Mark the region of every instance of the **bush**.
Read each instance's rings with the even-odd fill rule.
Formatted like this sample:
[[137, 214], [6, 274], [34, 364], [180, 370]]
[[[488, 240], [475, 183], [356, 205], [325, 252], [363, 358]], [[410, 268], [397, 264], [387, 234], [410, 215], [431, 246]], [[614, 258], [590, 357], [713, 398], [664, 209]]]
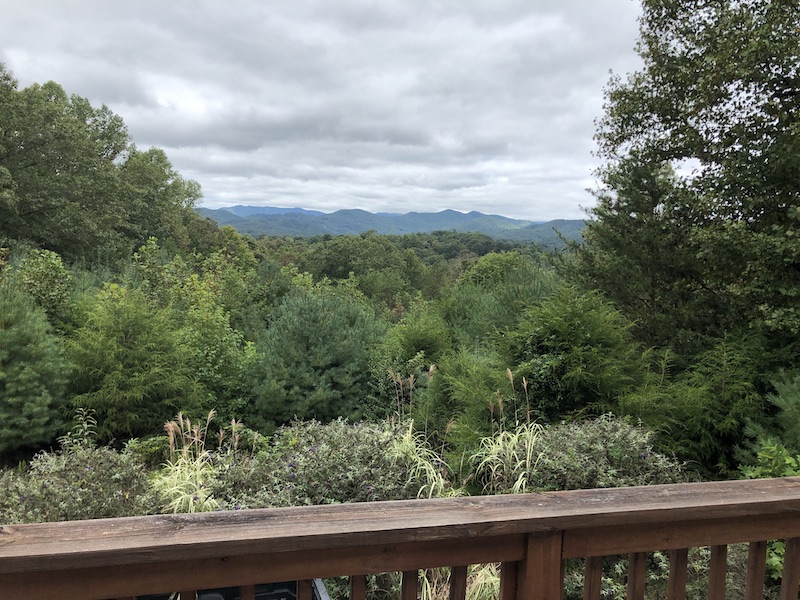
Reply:
[[476, 449], [482, 437], [491, 435], [497, 423], [502, 423], [505, 418], [514, 423], [514, 404], [504, 405], [498, 390], [508, 388], [508, 380], [496, 356], [492, 354], [463, 350], [443, 356], [436, 368], [425, 395], [421, 396], [412, 413], [418, 428], [424, 431], [436, 448], [442, 448], [451, 464], [458, 465]]
[[7, 471], [0, 473], [0, 523], [23, 523], [133, 516], [157, 512], [157, 503], [142, 465], [131, 454], [106, 447], [95, 448], [89, 445], [66, 442], [58, 452], [43, 452], [35, 456], [26, 471]]
[[166, 309], [154, 308], [141, 291], [112, 284], [84, 303], [85, 320], [69, 342], [69, 357], [76, 366], [72, 384], [74, 405], [94, 410], [98, 420], [98, 434], [102, 440], [125, 439], [159, 432], [165, 422], [180, 411], [195, 412], [206, 408], [207, 392], [197, 381], [197, 375], [190, 366], [192, 349], [185, 346], [175, 326], [173, 313]]
[[600, 414], [613, 408], [618, 397], [630, 391], [642, 380], [645, 370], [641, 355], [630, 333], [631, 323], [626, 319], [597, 293], [580, 293], [573, 288], [565, 287], [540, 304], [527, 310], [515, 327], [507, 332], [502, 344], [508, 364], [515, 365], [514, 373], [518, 379], [526, 378], [540, 415], [549, 420], [576, 413], [593, 415]]
[[530, 426], [483, 440], [480, 451], [472, 458], [475, 470], [475, 480], [484, 493], [492, 494], [518, 492], [601, 488], [673, 483], [686, 480], [680, 463], [654, 451], [652, 447], [652, 434], [626, 420], [605, 415], [595, 420], [555, 425], [542, 428]]
[[253, 456], [222, 457], [215, 480], [209, 485], [223, 508], [249, 508], [275, 506], [309, 505], [413, 498], [422, 492], [426, 496], [445, 492], [443, 482], [435, 477], [445, 466], [415, 439], [408, 440], [407, 431], [391, 424], [348, 423], [342, 419], [325, 424], [315, 421], [297, 422], [279, 429], [274, 435], [272, 447]]

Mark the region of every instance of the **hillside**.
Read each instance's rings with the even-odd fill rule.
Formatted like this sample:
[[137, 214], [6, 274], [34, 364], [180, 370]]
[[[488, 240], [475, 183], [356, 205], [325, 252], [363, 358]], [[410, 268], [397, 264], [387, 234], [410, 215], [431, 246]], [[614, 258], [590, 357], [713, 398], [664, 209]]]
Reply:
[[579, 240], [584, 224], [583, 220], [559, 220], [544, 223], [513, 219], [497, 215], [489, 215], [478, 212], [463, 213], [453, 210], [447, 210], [436, 213], [426, 213], [412, 212], [400, 215], [378, 214], [358, 209], [340, 210], [329, 214], [297, 208], [258, 207], [239, 205], [222, 209], [199, 208], [199, 213], [214, 220], [221, 225], [231, 225], [240, 232], [255, 236], [290, 236], [307, 237], [323, 235], [353, 235], [372, 230], [380, 234], [393, 234], [397, 235], [438, 231], [476, 232], [485, 234], [495, 238], [519, 241], [532, 241], [544, 247], [552, 248], [564, 246], [559, 234], [570, 240]]

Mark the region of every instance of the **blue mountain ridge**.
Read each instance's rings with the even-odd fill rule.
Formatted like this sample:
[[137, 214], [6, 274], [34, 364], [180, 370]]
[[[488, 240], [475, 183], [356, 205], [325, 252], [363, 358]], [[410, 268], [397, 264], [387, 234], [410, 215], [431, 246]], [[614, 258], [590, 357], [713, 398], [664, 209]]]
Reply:
[[285, 236], [308, 237], [322, 235], [355, 235], [372, 230], [380, 234], [392, 234], [397, 235], [438, 231], [477, 232], [499, 239], [536, 242], [545, 247], [559, 247], [564, 245], [558, 234], [569, 240], [579, 240], [584, 226], [584, 220], [563, 220], [544, 222], [514, 219], [498, 215], [489, 215], [475, 211], [464, 213], [450, 209], [434, 213], [411, 212], [404, 214], [373, 213], [360, 209], [344, 209], [329, 213], [299, 208], [288, 208], [237, 205], [218, 209], [199, 208], [198, 212], [222, 225], [229, 225], [241, 232], [254, 236]]

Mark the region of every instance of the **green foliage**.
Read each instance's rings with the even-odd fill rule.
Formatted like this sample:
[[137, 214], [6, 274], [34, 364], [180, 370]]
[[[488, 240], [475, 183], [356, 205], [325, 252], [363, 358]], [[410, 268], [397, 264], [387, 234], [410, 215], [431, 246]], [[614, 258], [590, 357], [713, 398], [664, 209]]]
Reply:
[[745, 479], [753, 479], [783, 477], [794, 477], [800, 475], [800, 454], [793, 454], [782, 444], [776, 440], [766, 439], [758, 439], [755, 466], [741, 465], [740, 470]]
[[175, 251], [180, 250], [187, 251], [191, 249], [186, 224], [188, 217], [195, 203], [201, 196], [199, 184], [195, 181], [183, 179], [171, 164], [163, 150], [156, 148], [140, 151], [133, 147], [128, 150], [126, 159], [118, 166], [118, 175], [127, 213], [137, 235], [134, 241], [142, 243], [152, 236]]
[[43, 452], [35, 456], [25, 471], [0, 471], [0, 523], [26, 523], [131, 516], [154, 513], [157, 507], [156, 499], [150, 488], [146, 472], [132, 455], [106, 447], [95, 447], [81, 443], [65, 444], [58, 452]]
[[201, 192], [195, 182], [183, 180], [172, 167], [163, 151], [154, 148], [141, 152], [131, 144], [124, 122], [104, 105], [96, 109], [85, 99], [75, 95], [70, 96], [56, 83], [35, 84], [22, 90], [1, 64], [2, 82], [0, 86], [0, 131], [4, 131], [0, 153], [0, 220], [3, 224], [3, 234], [9, 239], [56, 252], [69, 262], [81, 260], [92, 264], [112, 264], [127, 258], [132, 248], [153, 235], [182, 251], [191, 250], [187, 226], [195, 217], [190, 208]]
[[323, 421], [330, 421], [340, 416], [358, 418], [365, 412], [365, 401], [370, 391], [370, 355], [383, 331], [383, 323], [366, 307], [349, 297], [333, 292], [299, 291], [287, 297], [274, 311], [273, 318], [258, 347], [259, 355], [255, 369], [259, 379], [256, 389], [254, 424], [261, 430], [296, 419], [314, 418]]
[[609, 414], [594, 420], [547, 426], [528, 425], [482, 440], [480, 449], [471, 459], [475, 473], [475, 484], [485, 493], [516, 493], [520, 492], [598, 488], [673, 483], [686, 480], [681, 464], [653, 450], [652, 433], [623, 419], [618, 419]]
[[20, 288], [34, 299], [37, 305], [43, 308], [51, 320], [63, 320], [68, 312], [71, 289], [71, 277], [58, 254], [47, 250], [31, 250], [11, 271], [7, 276], [12, 278]]
[[194, 275], [183, 281], [180, 292], [185, 309], [179, 312], [183, 317], [178, 335], [179, 343], [188, 350], [187, 365], [195, 377], [211, 394], [223, 420], [242, 417], [249, 399], [252, 385], [251, 374], [255, 361], [255, 348], [253, 343], [245, 343], [242, 334], [231, 327], [229, 315], [219, 303], [208, 282]]
[[212, 410], [208, 415], [205, 425], [193, 424], [190, 420], [179, 413], [177, 417], [165, 425], [169, 440], [170, 458], [156, 474], [152, 480], [152, 486], [161, 499], [164, 510], [174, 513], [186, 513], [210, 511], [217, 509], [220, 505], [211, 495], [208, 483], [213, 476], [214, 471], [209, 452], [205, 449], [209, 426], [215, 414]]
[[2, 281], [0, 285], [0, 455], [6, 454], [52, 441], [62, 428], [65, 410], [64, 391], [69, 367], [63, 356], [60, 341], [51, 331], [44, 311], [36, 305], [33, 299], [8, 282]]
[[440, 466], [425, 462], [437, 460], [408, 430], [390, 424], [353, 423], [337, 420], [324, 425], [318, 421], [296, 422], [279, 429], [273, 437], [271, 447], [252, 457], [238, 455], [233, 461], [222, 461], [212, 490], [225, 508], [323, 504], [413, 498], [421, 494], [426, 496], [443, 491]]
[[597, 293], [580, 293], [573, 288], [565, 287], [539, 304], [528, 309], [514, 328], [506, 333], [502, 345], [506, 359], [513, 367], [515, 377], [520, 380], [524, 377], [528, 384], [535, 414], [549, 420], [575, 412], [601, 413], [614, 407], [616, 398], [632, 389], [642, 377], [643, 367], [639, 353], [630, 333], [631, 324]]
[[499, 253], [491, 252], [478, 259], [462, 277], [462, 280], [490, 289], [505, 282], [516, 273], [530, 271], [531, 261], [517, 252], [507, 252]]
[[461, 346], [468, 347], [484, 345], [499, 333], [514, 326], [525, 309], [541, 302], [556, 289], [556, 278], [553, 272], [538, 265], [532, 260], [516, 252], [497, 254], [490, 254], [480, 259], [462, 276], [454, 287], [442, 296], [438, 306], [443, 318], [452, 329], [454, 338]]
[[773, 438], [794, 453], [800, 453], [800, 373], [793, 371], [781, 371], [770, 381], [775, 393], [766, 394], [766, 410], [753, 421], [748, 423], [747, 432], [752, 438]]
[[[800, 138], [797, 134], [798, 89], [797, 48], [800, 41], [800, 14], [791, 2], [725, 0], [711, 4], [703, 1], [644, 0], [638, 49], [644, 67], [624, 79], [613, 77], [606, 91], [606, 115], [600, 120], [597, 135], [600, 155], [607, 163], [599, 175], [612, 190], [618, 187], [612, 176], [631, 162], [657, 172], [667, 164], [679, 173], [675, 183], [682, 197], [677, 203], [666, 201], [663, 224], [678, 247], [669, 254], [679, 268], [667, 271], [667, 290], [680, 283], [685, 263], [695, 285], [677, 309], [678, 314], [687, 315], [693, 306], [705, 312], [697, 321], [714, 337], [731, 323], [749, 323], [769, 329], [772, 348], [791, 347], [795, 353], [800, 314], [797, 309], [800, 275], [795, 267], [800, 253], [797, 237], [800, 197], [793, 173], [800, 172]], [[640, 251], [633, 243], [616, 248], [624, 257]]]
[[206, 392], [198, 383], [190, 366], [191, 350], [183, 345], [169, 310], [154, 308], [140, 291], [110, 284], [95, 296], [84, 300], [81, 309], [85, 315], [83, 324], [68, 341], [69, 357], [76, 367], [71, 386], [74, 395], [73, 402], [75, 406], [93, 409], [97, 415], [99, 436], [102, 440], [125, 439], [157, 432], [171, 416], [183, 410], [190, 412], [203, 409], [207, 403]]
[[[756, 457], [754, 465], [740, 465], [740, 472], [745, 479], [753, 479], [783, 477], [795, 477], [800, 476], [800, 454], [790, 452], [783, 444], [773, 439], [758, 439], [756, 446]], [[766, 567], [768, 575], [773, 581], [779, 581], [782, 576], [784, 563], [785, 545], [784, 541], [774, 540], [768, 543]]]
[[534, 423], [519, 426], [513, 431], [503, 430], [492, 436], [483, 438], [477, 453], [471, 457], [476, 477], [483, 482], [483, 491], [487, 493], [497, 493], [496, 490], [503, 490], [512, 493], [525, 493], [529, 491], [529, 475], [536, 471], [537, 464], [541, 455], [537, 448], [537, 437], [544, 431], [541, 425]]
[[717, 340], [714, 346], [697, 357], [695, 366], [679, 376], [655, 386], [646, 394], [623, 398], [621, 404], [625, 411], [641, 418], [651, 426], [660, 430], [658, 445], [662, 451], [674, 454], [707, 472], [728, 475], [736, 469], [735, 446], [743, 443], [747, 424], [760, 419], [764, 409], [764, 402], [755, 385], [760, 378], [763, 347], [757, 339], [731, 337]]
[[682, 354], [694, 352], [698, 336], [718, 334], [721, 323], [713, 315], [721, 310], [718, 299], [704, 287], [701, 272], [689, 240], [688, 228], [681, 218], [685, 209], [685, 195], [677, 185], [675, 173], [666, 165], [653, 166], [632, 159], [613, 163], [603, 174], [605, 187], [596, 193], [597, 204], [590, 212], [594, 218], [586, 223], [583, 244], [573, 246], [576, 258], [571, 273], [589, 289], [600, 289], [633, 324], [633, 333], [647, 346], [670, 347]]
[[379, 401], [389, 407], [393, 401], [398, 414], [405, 414], [415, 407], [421, 396], [425, 394], [427, 386], [436, 368], [436, 364], [445, 353], [452, 349], [451, 333], [447, 325], [436, 311], [430, 309], [430, 305], [416, 304], [403, 318], [399, 323], [389, 328], [381, 343], [375, 350], [371, 361], [372, 381], [373, 390]]
[[421, 395], [412, 413], [417, 427], [429, 437], [434, 447], [441, 448], [447, 459], [459, 472], [464, 470], [457, 465], [463, 465], [482, 437], [490, 435], [498, 425], [502, 426], [505, 421], [515, 422], [514, 407], [504, 405], [504, 400], [499, 390], [507, 388], [508, 380], [495, 354], [464, 350], [443, 356], [437, 365], [425, 395]]

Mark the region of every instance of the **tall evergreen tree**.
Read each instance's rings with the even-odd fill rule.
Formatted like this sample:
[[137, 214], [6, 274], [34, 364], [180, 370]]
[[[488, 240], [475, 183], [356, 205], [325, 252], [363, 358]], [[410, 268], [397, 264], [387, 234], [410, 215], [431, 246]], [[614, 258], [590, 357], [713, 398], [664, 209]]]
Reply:
[[339, 417], [360, 418], [364, 413], [369, 393], [370, 364], [371, 350], [376, 345], [384, 325], [366, 306], [350, 297], [332, 290], [306, 290], [287, 296], [274, 312], [273, 318], [259, 347], [261, 363], [255, 367], [261, 382], [257, 385], [255, 407], [261, 429], [288, 422], [294, 418], [314, 418], [325, 422]]
[[62, 428], [66, 411], [64, 392], [68, 371], [58, 339], [51, 331], [44, 311], [36, 305], [34, 300], [11, 284], [0, 282], [0, 455], [14, 452], [22, 448], [32, 447], [52, 441]]

